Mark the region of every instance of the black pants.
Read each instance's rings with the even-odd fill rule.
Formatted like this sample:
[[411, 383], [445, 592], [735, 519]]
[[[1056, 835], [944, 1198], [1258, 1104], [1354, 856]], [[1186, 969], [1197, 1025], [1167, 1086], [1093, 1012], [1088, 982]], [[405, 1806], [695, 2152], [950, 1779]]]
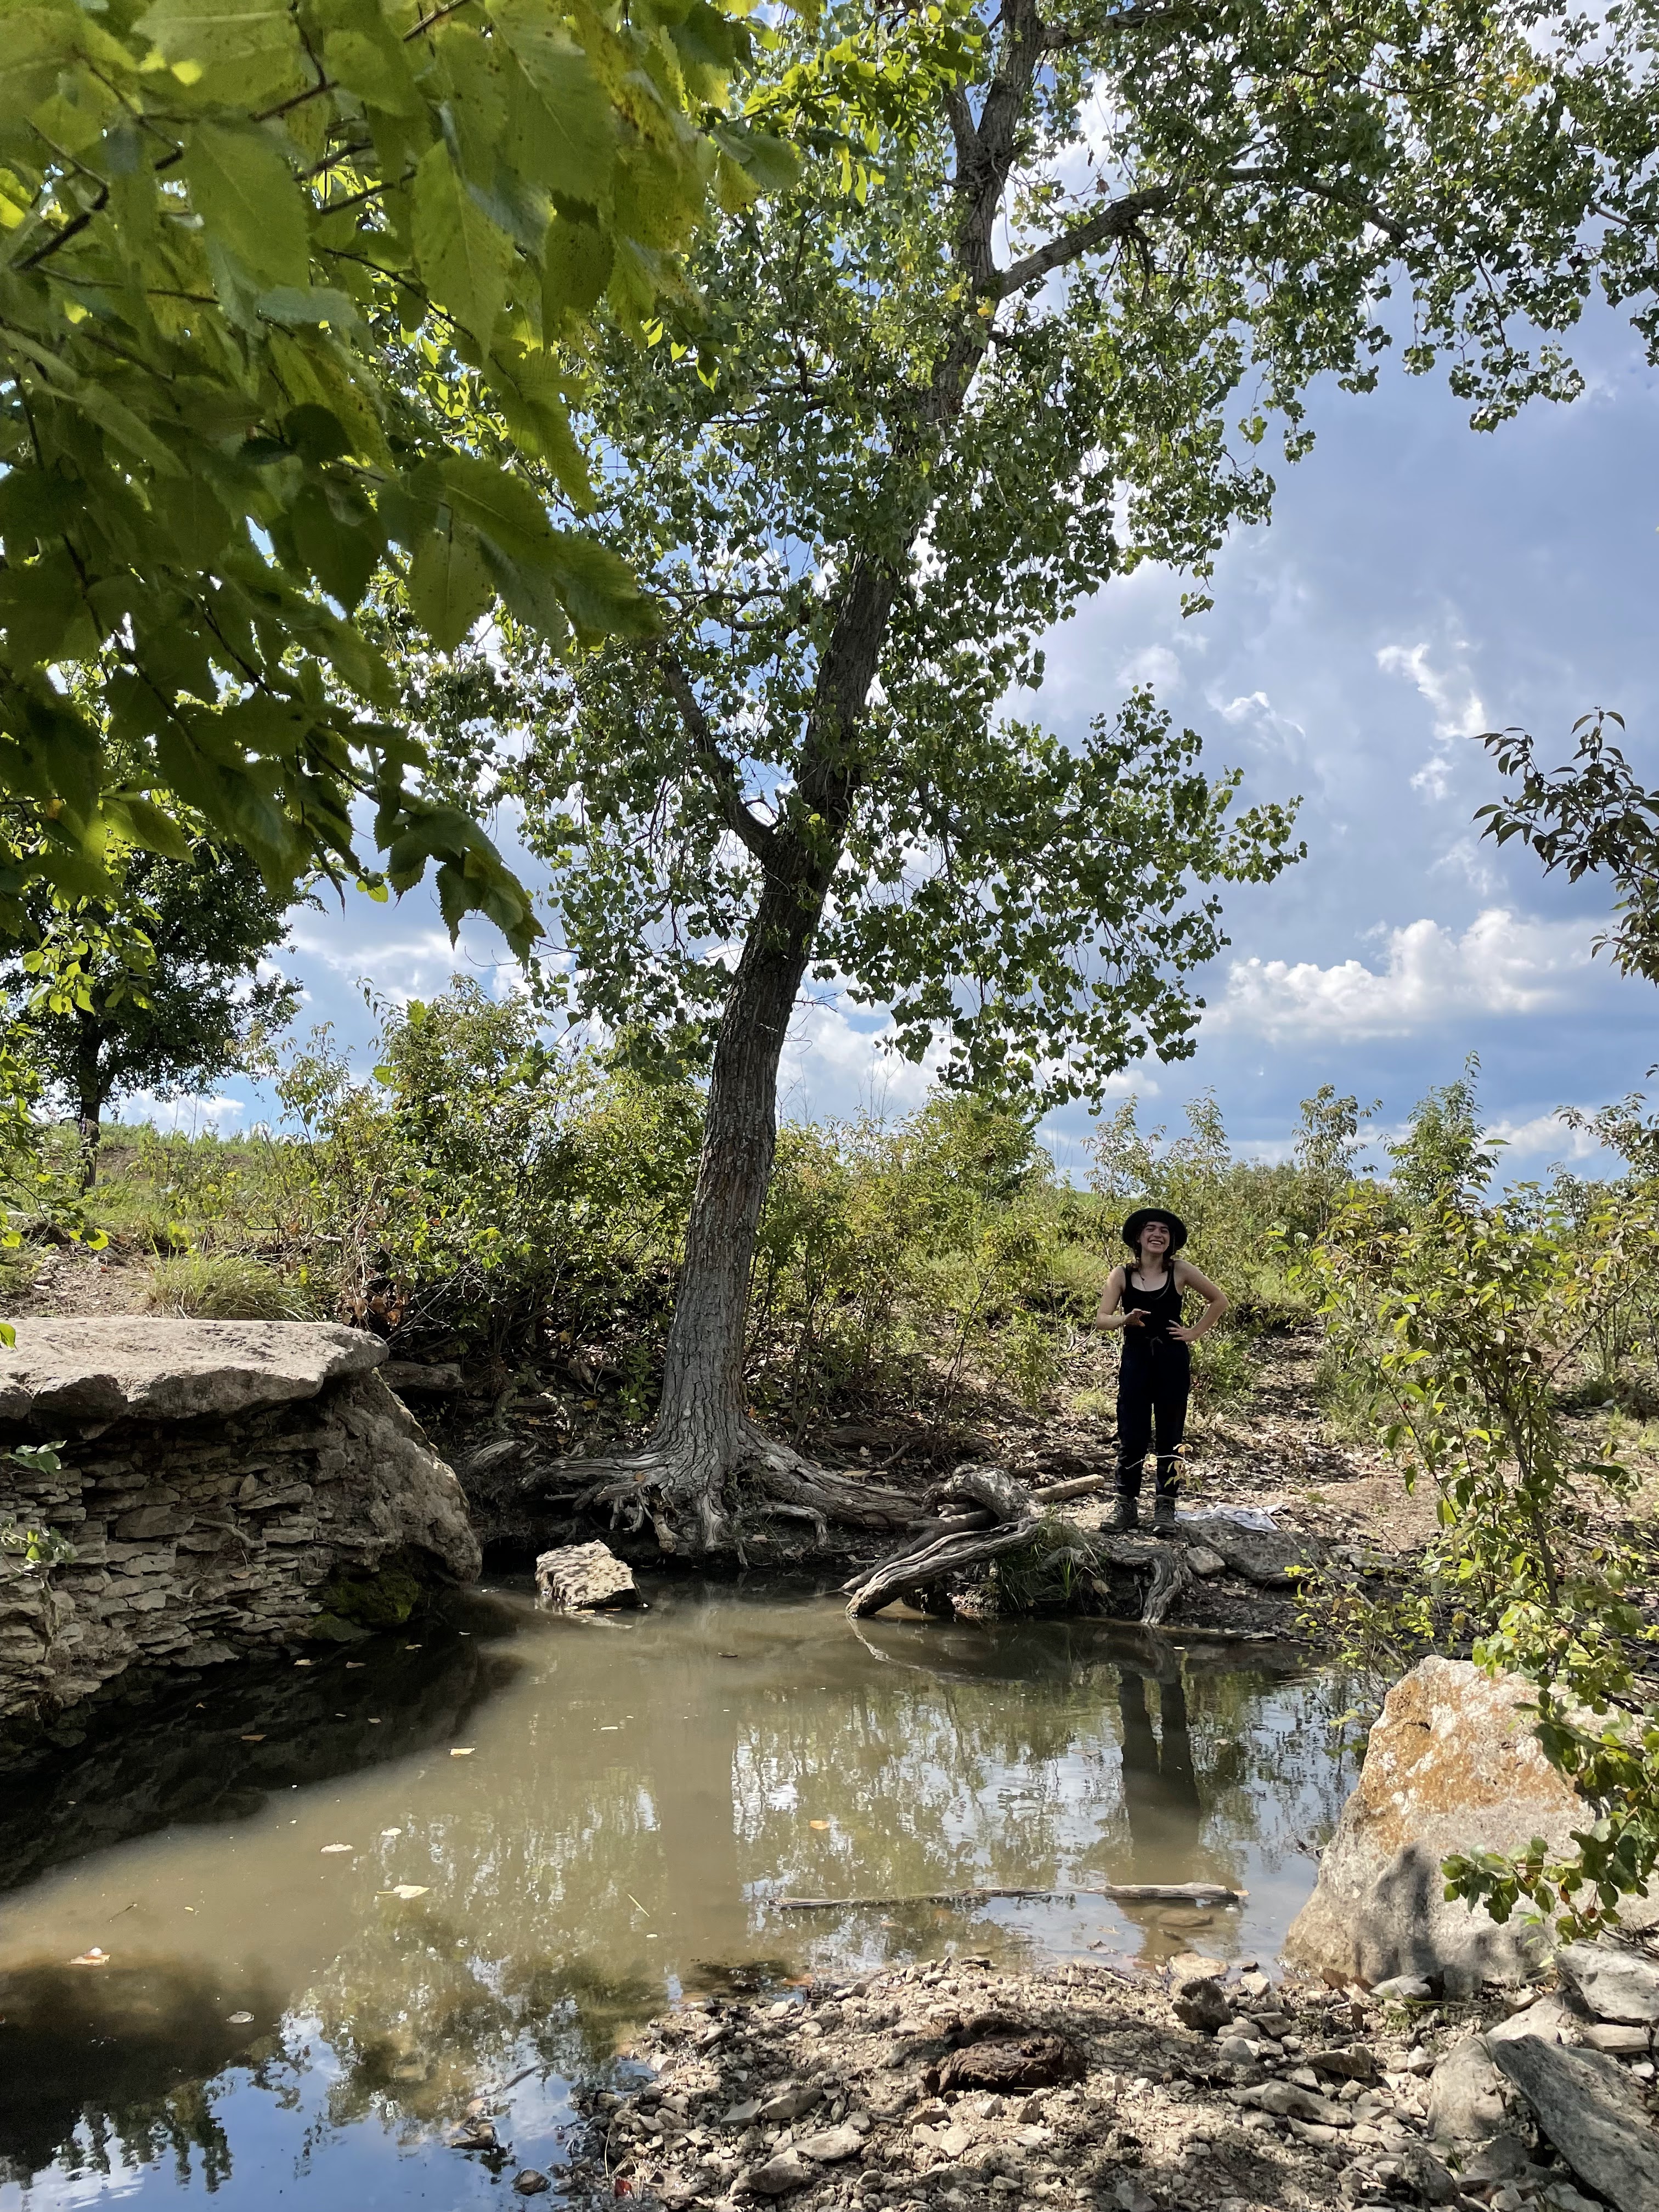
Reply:
[[1188, 1346], [1165, 1339], [1139, 1344], [1126, 1337], [1120, 1370], [1116, 1413], [1119, 1454], [1117, 1483], [1120, 1494], [1135, 1498], [1140, 1492], [1144, 1461], [1155, 1439], [1158, 1458], [1156, 1485], [1158, 1497], [1172, 1497], [1179, 1491], [1179, 1449], [1183, 1438], [1190, 1384], [1190, 1360]]

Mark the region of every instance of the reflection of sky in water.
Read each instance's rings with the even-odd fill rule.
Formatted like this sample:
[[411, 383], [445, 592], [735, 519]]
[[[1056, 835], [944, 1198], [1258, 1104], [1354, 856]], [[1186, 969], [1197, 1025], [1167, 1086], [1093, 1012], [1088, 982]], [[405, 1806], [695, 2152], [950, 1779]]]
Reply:
[[[1269, 1957], [1313, 1879], [1306, 1847], [1334, 1820], [1344, 1789], [1327, 1727], [1337, 1685], [1232, 1668], [1216, 1650], [1127, 1644], [1083, 1623], [968, 1630], [890, 1619], [850, 1632], [833, 1596], [762, 1597], [678, 1586], [629, 1620], [568, 1623], [536, 1615], [516, 1592], [469, 1601], [459, 1628], [331, 1656], [311, 1670], [240, 1670], [68, 1755], [1, 1808], [0, 2158], [31, 2183], [29, 2207], [212, 2192], [224, 2205], [270, 2204], [302, 2185], [313, 2209], [501, 2202], [505, 2182], [441, 2141], [473, 2095], [508, 2082], [505, 2169], [556, 2163], [564, 2082], [604, 2064], [629, 2029], [679, 1990], [958, 1948], [1016, 1958], [1093, 1948], [1160, 1956], [1187, 1947]], [[784, 1915], [780, 1894], [899, 1896], [960, 1887], [1194, 1879], [1247, 1887], [1243, 1913], [1115, 1907], [1098, 1898]], [[95, 1942], [114, 1954], [107, 1970], [66, 1966]], [[0, 2185], [3, 2212], [22, 2203], [17, 2181]]]

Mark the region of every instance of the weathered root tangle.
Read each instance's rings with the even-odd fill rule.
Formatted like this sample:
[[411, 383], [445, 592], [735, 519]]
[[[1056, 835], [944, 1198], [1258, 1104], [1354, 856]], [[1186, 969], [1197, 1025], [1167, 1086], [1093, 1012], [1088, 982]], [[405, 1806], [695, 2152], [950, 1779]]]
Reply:
[[744, 1545], [768, 1520], [805, 1522], [815, 1549], [828, 1547], [831, 1525], [884, 1533], [914, 1527], [921, 1518], [921, 1508], [904, 1493], [818, 1467], [746, 1422], [723, 1466], [714, 1465], [713, 1453], [679, 1443], [651, 1443], [635, 1452], [584, 1461], [567, 1461], [536, 1470], [525, 1486], [540, 1497], [560, 1487], [577, 1488], [572, 1508], [592, 1513], [607, 1508], [611, 1530], [637, 1535], [649, 1524], [663, 1553], [706, 1555], [728, 1550], [744, 1557]]
[[[1060, 1587], [1067, 1580], [1099, 1592], [1096, 1572], [1108, 1565], [1148, 1576], [1140, 1625], [1159, 1626], [1194, 1580], [1182, 1543], [1085, 1532], [1044, 1515], [1048, 1493], [1032, 1490], [1001, 1468], [964, 1465], [929, 1491], [927, 1503], [936, 1509], [954, 1506], [969, 1510], [934, 1522], [899, 1552], [842, 1585], [849, 1595], [848, 1619], [867, 1619], [899, 1598], [925, 1601], [947, 1578], [995, 1559], [1029, 1550], [1063, 1529], [1067, 1540], [1051, 1545], [1037, 1563], [1043, 1580]], [[1079, 1494], [1074, 1485], [1060, 1485], [1065, 1494]]]

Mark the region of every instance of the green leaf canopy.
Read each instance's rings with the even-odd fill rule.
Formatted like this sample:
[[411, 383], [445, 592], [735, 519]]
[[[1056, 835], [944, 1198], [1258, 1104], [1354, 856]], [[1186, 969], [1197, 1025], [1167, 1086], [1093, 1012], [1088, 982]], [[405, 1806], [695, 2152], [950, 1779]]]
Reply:
[[[902, 1049], [918, 1058], [941, 1036], [960, 1077], [1089, 1093], [1137, 1054], [1190, 1051], [1200, 1006], [1185, 979], [1224, 943], [1206, 882], [1272, 876], [1291, 852], [1283, 809], [1220, 821], [1230, 795], [1143, 699], [1068, 750], [1004, 708], [1042, 680], [1042, 635], [1093, 592], [1154, 558], [1205, 580], [1227, 532], [1271, 513], [1267, 429], [1276, 418], [1287, 459], [1305, 451], [1304, 394], [1317, 378], [1365, 391], [1391, 343], [1416, 374], [1440, 362], [1483, 428], [1579, 383], [1557, 343], [1596, 282], [1651, 295], [1651, 91], [1643, 20], [1522, 0], [1227, 0], [1224, 6], [1001, 0], [963, 74], [908, 140], [873, 131], [860, 190], [814, 163], [787, 195], [726, 208], [690, 257], [711, 343], [634, 349], [612, 331], [591, 421], [609, 459], [596, 529], [641, 564], [669, 614], [656, 639], [618, 640], [567, 670], [520, 656], [526, 744], [505, 772], [556, 876], [572, 1004], [616, 1028], [720, 1028], [714, 1066], [778, 1048], [779, 1012], [810, 975], [892, 1009]], [[750, 98], [758, 114], [861, 20], [850, 4], [781, 38]]]
[[568, 405], [595, 307], [607, 289], [618, 324], [634, 331], [670, 296], [694, 311], [678, 265], [717, 179], [738, 179], [746, 152], [773, 169], [785, 150], [726, 112], [727, 82], [751, 43], [737, 10], [708, 0], [0, 0], [0, 779], [13, 848], [0, 899], [41, 875], [69, 898], [106, 894], [123, 842], [177, 854], [180, 807], [252, 853], [274, 894], [314, 869], [358, 875], [353, 807], [369, 804], [394, 890], [435, 866], [444, 914], [485, 913], [522, 951], [537, 934], [526, 896], [470, 814], [424, 792], [421, 749], [398, 726], [399, 684], [356, 611], [384, 563], [405, 569], [416, 614], [447, 645], [501, 598], [551, 645], [651, 632], [655, 617], [622, 556], [550, 525], [544, 496], [505, 473], [498, 445], [472, 452], [442, 392], [455, 362], [495, 395], [513, 435], [549, 460], [546, 500], [592, 503]]

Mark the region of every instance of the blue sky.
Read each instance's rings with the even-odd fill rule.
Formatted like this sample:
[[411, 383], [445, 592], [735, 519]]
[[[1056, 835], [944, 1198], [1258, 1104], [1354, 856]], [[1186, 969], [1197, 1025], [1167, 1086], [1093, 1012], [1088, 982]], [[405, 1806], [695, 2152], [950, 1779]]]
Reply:
[[[1231, 945], [1200, 980], [1208, 1009], [1193, 1060], [1129, 1073], [1149, 1121], [1175, 1123], [1194, 1091], [1213, 1088], [1240, 1151], [1273, 1158], [1287, 1147], [1300, 1099], [1323, 1080], [1383, 1103], [1378, 1125], [1395, 1127], [1413, 1100], [1479, 1052], [1488, 1118], [1511, 1139], [1510, 1167], [1526, 1175], [1574, 1152], [1555, 1109], [1601, 1104], [1639, 1085], [1659, 1053], [1659, 994], [1620, 979], [1589, 950], [1610, 903], [1605, 886], [1547, 884], [1525, 851], [1479, 842], [1470, 817], [1497, 785], [1472, 732], [1522, 722], [1565, 758], [1576, 715], [1602, 703], [1626, 714], [1632, 760], [1659, 781], [1651, 617], [1659, 571], [1659, 384], [1627, 326], [1605, 312], [1589, 319], [1575, 349], [1590, 389], [1571, 408], [1538, 407], [1493, 434], [1474, 434], [1442, 382], [1387, 371], [1375, 395], [1316, 394], [1313, 454], [1281, 475], [1275, 520], [1223, 552], [1210, 614], [1183, 623], [1176, 578], [1151, 570], [1111, 586], [1054, 635], [1037, 709], [1061, 734], [1077, 732], [1141, 679], [1205, 738], [1208, 760], [1245, 769], [1247, 794], [1302, 797], [1309, 858], [1272, 887], [1233, 892], [1226, 907]], [[509, 986], [504, 949], [486, 927], [471, 926], [453, 954], [429, 896], [417, 892], [388, 910], [363, 901], [296, 916], [288, 965], [307, 992], [301, 1024], [326, 1020], [358, 1051], [372, 1034], [359, 983], [394, 997], [432, 993], [457, 966]], [[914, 1105], [927, 1076], [880, 1053], [881, 1020], [833, 1005], [803, 1008], [785, 1062], [784, 1111], [801, 1118]], [[261, 1110], [247, 1085], [228, 1085], [220, 1098], [175, 1109], [185, 1122], [234, 1126]], [[1044, 1125], [1063, 1165], [1079, 1168], [1090, 1119], [1076, 1108]]]

